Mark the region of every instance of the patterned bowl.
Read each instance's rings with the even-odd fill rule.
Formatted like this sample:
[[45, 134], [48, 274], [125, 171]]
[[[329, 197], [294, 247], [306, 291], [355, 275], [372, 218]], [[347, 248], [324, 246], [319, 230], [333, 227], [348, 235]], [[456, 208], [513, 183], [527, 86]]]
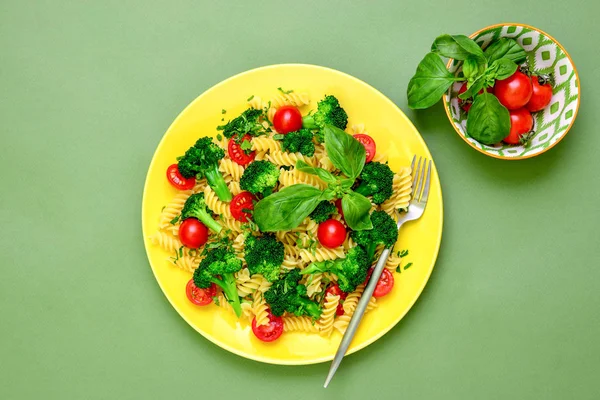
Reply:
[[[536, 28], [522, 24], [504, 23], [486, 27], [469, 36], [485, 49], [493, 40], [503, 37], [514, 38], [525, 50], [528, 54], [528, 65], [536, 72], [543, 74], [552, 74], [555, 81], [552, 100], [544, 110], [534, 114], [534, 129], [536, 133], [528, 145], [513, 146], [502, 143], [490, 146], [479, 143], [466, 134], [467, 115], [460, 107], [458, 101], [458, 92], [463, 82], [455, 83], [444, 97], [446, 113], [460, 137], [476, 150], [492, 157], [509, 160], [515, 160], [528, 158], [541, 154], [554, 146], [567, 134], [574, 122], [579, 108], [579, 77], [572, 59], [558, 41], [546, 33]], [[448, 65], [450, 72], [457, 74], [462, 68], [462, 62], [450, 59]]]

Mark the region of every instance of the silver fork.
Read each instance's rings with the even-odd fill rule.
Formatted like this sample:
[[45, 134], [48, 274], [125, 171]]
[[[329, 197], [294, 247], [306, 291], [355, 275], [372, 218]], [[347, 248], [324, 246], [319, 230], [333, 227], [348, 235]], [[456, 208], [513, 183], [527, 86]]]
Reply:
[[[386, 247], [382, 253], [374, 269], [370, 279], [358, 303], [353, 315], [330, 367], [324, 386], [326, 388], [332, 379], [349, 347], [362, 318], [389, 256], [391, 249]], [[406, 222], [415, 220], [419, 218], [423, 215], [427, 203], [429, 192], [432, 165], [431, 161], [419, 156], [417, 166], [415, 166], [418, 156], [414, 155], [411, 165], [411, 169], [413, 176], [413, 180], [412, 187], [414, 188], [407, 212], [399, 218], [397, 224], [398, 230]]]

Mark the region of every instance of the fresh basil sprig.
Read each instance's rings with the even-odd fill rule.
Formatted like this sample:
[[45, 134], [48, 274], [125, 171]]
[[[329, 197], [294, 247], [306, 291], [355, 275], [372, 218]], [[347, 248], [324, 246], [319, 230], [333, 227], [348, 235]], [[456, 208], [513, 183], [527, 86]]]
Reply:
[[484, 54], [483, 50], [471, 39], [464, 35], [451, 35], [445, 34], [436, 38], [431, 47], [431, 51], [445, 57], [460, 60], [466, 60], [469, 56], [474, 55], [483, 58]]
[[324, 134], [326, 151], [334, 166], [340, 170], [346, 176], [337, 176], [322, 168], [311, 166], [301, 160], [297, 161], [296, 168], [300, 171], [315, 175], [329, 185], [324, 191], [306, 184], [298, 184], [287, 187], [259, 201], [254, 207], [253, 218], [259, 228], [262, 232], [269, 232], [292, 229], [298, 226], [317, 206], [320, 201], [342, 198], [342, 207], [347, 225], [354, 230], [372, 229], [372, 225], [369, 212], [371, 207], [370, 201], [364, 196], [351, 190], [356, 179], [360, 174], [365, 163], [366, 153], [364, 147], [354, 138], [342, 130], [332, 126], [326, 125], [322, 130]]
[[484, 55], [490, 64], [495, 61], [501, 59], [508, 59], [517, 64], [523, 63], [526, 59], [527, 55], [523, 48], [513, 39], [509, 38], [501, 38], [491, 43], [484, 52]]

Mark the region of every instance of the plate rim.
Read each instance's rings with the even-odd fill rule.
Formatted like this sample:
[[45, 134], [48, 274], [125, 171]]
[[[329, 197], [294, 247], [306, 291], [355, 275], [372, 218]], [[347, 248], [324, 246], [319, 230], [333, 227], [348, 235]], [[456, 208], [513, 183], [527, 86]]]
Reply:
[[156, 282], [170, 305], [188, 325], [206, 339], [223, 349], [244, 358], [259, 362], [277, 365], [309, 365], [327, 362], [332, 360], [335, 354], [315, 358], [299, 360], [284, 360], [247, 353], [222, 342], [216, 338], [203, 332], [191, 323], [183, 312], [181, 312], [168, 295], [159, 278], [151, 261], [149, 250], [149, 239], [143, 235], [145, 229], [146, 199], [150, 176], [151, 167], [169, 132], [198, 99], [206, 94], [216, 90], [230, 81], [245, 75], [264, 70], [291, 67], [300, 67], [321, 70], [340, 75], [367, 87], [398, 111], [403, 118], [414, 130], [417, 134], [418, 139], [430, 155], [434, 168], [437, 173], [435, 181], [439, 187], [440, 193], [439, 209], [440, 215], [440, 228], [431, 265], [427, 268], [426, 277], [404, 313], [400, 314], [395, 320], [372, 337], [356, 346], [349, 349], [346, 356], [359, 351], [380, 339], [401, 321], [412, 308], [421, 295], [430, 278], [438, 258], [443, 232], [444, 219], [442, 186], [439, 177], [439, 173], [428, 146], [420, 133], [402, 109], [384, 94], [376, 88], [362, 80], [344, 72], [331, 68], [313, 64], [301, 63], [283, 63], [261, 66], [243, 71], [229, 77], [208, 88], [197, 96], [183, 108], [165, 131], [156, 147], [148, 166], [142, 194], [141, 220], [143, 240], [146, 256]]

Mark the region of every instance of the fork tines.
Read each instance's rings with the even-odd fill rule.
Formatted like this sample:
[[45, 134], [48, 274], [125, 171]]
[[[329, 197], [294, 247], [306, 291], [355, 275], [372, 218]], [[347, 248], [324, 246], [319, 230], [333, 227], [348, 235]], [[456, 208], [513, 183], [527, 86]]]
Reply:
[[[431, 166], [431, 161], [423, 157], [419, 156], [417, 162], [417, 158], [416, 154], [413, 158], [411, 165], [411, 169], [413, 174], [413, 193], [412, 197], [414, 201], [422, 202], [426, 202], [428, 198], [432, 165]], [[416, 168], [414, 167], [416, 162]]]

